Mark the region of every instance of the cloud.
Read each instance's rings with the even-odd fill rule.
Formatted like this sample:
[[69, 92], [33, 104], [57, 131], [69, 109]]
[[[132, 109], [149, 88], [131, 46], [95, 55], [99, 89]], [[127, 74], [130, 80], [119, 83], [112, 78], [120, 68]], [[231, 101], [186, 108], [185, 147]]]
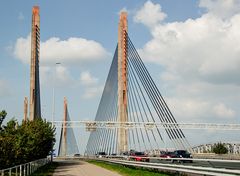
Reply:
[[86, 86], [92, 85], [98, 83], [98, 78], [93, 77], [90, 73], [89, 71], [85, 71], [81, 73], [80, 78], [81, 83]]
[[40, 68], [39, 66], [40, 80], [40, 84], [43, 85], [50, 85], [47, 83], [51, 83], [52, 85], [49, 86], [53, 86], [53, 75], [54, 75], [53, 73], [53, 69], [51, 67], [45, 66], [41, 66]]
[[140, 23], [142, 23], [147, 26], [151, 27], [164, 20], [167, 16], [166, 14], [161, 11], [161, 7], [160, 4], [154, 4], [150, 1], [147, 1], [142, 8], [138, 11], [134, 17], [134, 21]]
[[159, 77], [161, 84], [157, 82], [161, 88], [167, 101], [177, 120], [184, 122], [224, 122], [228, 122], [229, 118], [234, 121], [240, 113], [237, 106], [240, 96], [235, 93], [240, 91], [240, 80], [238, 75], [240, 75], [240, 33], [238, 32], [240, 27], [240, 2], [232, 0], [201, 0], [198, 7], [206, 10], [196, 19], [189, 18], [183, 21], [175, 21], [169, 22], [165, 21], [166, 15], [161, 17], [162, 12], [160, 4], [154, 3], [150, 1], [146, 2], [136, 13], [134, 17], [135, 22], [141, 23], [147, 27], [152, 37], [142, 48], [138, 49], [139, 54], [145, 62], [162, 65]]
[[219, 117], [225, 118], [229, 118], [227, 117], [231, 118], [235, 117], [236, 114], [234, 110], [231, 109], [226, 107], [223, 103], [220, 103], [215, 106], [213, 108], [214, 113]]
[[[225, 20], [216, 15], [209, 12], [196, 19], [188, 19], [182, 22], [156, 23], [152, 23], [155, 25], [149, 25], [142, 21], [149, 29], [152, 35], [152, 39], [145, 44], [143, 48], [139, 50], [140, 55], [147, 61], [163, 65], [169, 73], [173, 74], [176, 73], [181, 76], [193, 79], [205, 79], [206, 81], [218, 83], [227, 83], [240, 84], [240, 80], [235, 76], [240, 74], [240, 48], [238, 47], [240, 44], [240, 34], [238, 30], [240, 26], [240, 13], [236, 14], [229, 19]], [[151, 11], [149, 9], [144, 12], [147, 16]], [[139, 15], [137, 14], [144, 11], [140, 9], [136, 14], [135, 18]], [[155, 4], [151, 3], [155, 8], [159, 7], [159, 4]], [[148, 2], [147, 1], [144, 6], [144, 8]]]
[[95, 77], [92, 76], [89, 71], [83, 71], [80, 76], [80, 82], [82, 86], [83, 84], [84, 88], [84, 92], [82, 97], [85, 99], [92, 99], [98, 96], [102, 93], [103, 89], [103, 87], [102, 86], [97, 83], [99, 83], [99, 79]]
[[61, 65], [59, 66], [57, 66], [56, 69], [56, 80], [58, 83], [59, 84], [63, 84], [65, 85], [71, 83], [69, 82], [74, 82], [74, 79], [72, 78], [70, 73], [68, 69], [66, 69], [68, 68]]
[[237, 13], [239, 13], [240, 7], [240, 2], [237, 0], [200, 0], [199, 5], [199, 7], [205, 8], [208, 12], [220, 17], [224, 18], [228, 18]]
[[53, 87], [53, 86], [58, 87], [73, 87], [77, 85], [78, 81], [73, 78], [68, 68], [69, 67], [61, 66], [63, 65], [59, 65], [55, 67], [43, 66], [40, 67], [40, 83], [41, 85]]
[[[177, 120], [181, 122], [202, 122], [215, 123], [217, 119], [218, 120], [229, 120], [229, 118], [233, 119], [236, 115], [236, 113], [233, 109], [226, 107], [226, 105], [222, 103], [217, 103], [206, 100], [187, 98], [180, 97], [172, 98], [174, 97], [170, 98], [167, 98], [167, 102], [169, 106], [174, 112], [175, 117], [177, 117]], [[213, 119], [209, 119], [210, 116]]]
[[210, 103], [206, 101], [202, 100], [198, 100], [189, 98], [170, 97], [172, 98], [167, 98], [166, 101], [168, 103], [170, 110], [171, 108], [174, 113], [173, 113], [176, 118], [178, 122], [198, 122], [206, 120], [208, 118], [208, 114], [207, 113], [209, 110]]
[[84, 99], [90, 99], [94, 98], [102, 93], [103, 89], [103, 87], [101, 86], [95, 86], [97, 87], [92, 87], [86, 88], [84, 93], [83, 96]]
[[[88, 62], [104, 59], [110, 57], [110, 53], [108, 53], [104, 47], [99, 43], [93, 40], [89, 40], [82, 38], [71, 37], [65, 40], [61, 40], [61, 39], [56, 37], [52, 37], [45, 41], [40, 43], [40, 64], [46, 65], [47, 64], [52, 64], [56, 62], [61, 62], [65, 64], [72, 63], [79, 63]], [[31, 40], [31, 36], [29, 34], [27, 38], [21, 37], [17, 39], [14, 48], [13, 52], [15, 57], [20, 60], [24, 63], [30, 63]]]

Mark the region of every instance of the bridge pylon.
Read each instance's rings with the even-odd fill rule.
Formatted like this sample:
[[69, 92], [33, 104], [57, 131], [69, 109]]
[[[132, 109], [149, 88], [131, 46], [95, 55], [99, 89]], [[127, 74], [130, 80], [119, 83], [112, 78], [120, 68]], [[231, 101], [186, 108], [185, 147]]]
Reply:
[[24, 121], [27, 121], [28, 107], [28, 99], [26, 96], [24, 99]]
[[41, 112], [40, 93], [40, 88], [39, 69], [39, 64], [40, 44], [40, 21], [39, 8], [38, 6], [34, 6], [32, 10], [32, 23], [31, 42], [31, 57], [30, 76], [30, 93], [29, 108], [30, 108], [29, 112], [29, 116], [30, 120], [34, 120], [36, 118], [41, 118]]
[[63, 120], [60, 137], [59, 148], [58, 152], [58, 156], [64, 156], [62, 157], [68, 156], [72, 156], [77, 153], [79, 153], [79, 151], [73, 129], [68, 125], [68, 122], [71, 121], [68, 111], [68, 105], [66, 97], [64, 97], [64, 105]]
[[[127, 33], [128, 29], [127, 20], [127, 12], [121, 12], [120, 17], [120, 19], [118, 29], [118, 121], [121, 122], [126, 122], [128, 121], [127, 110], [127, 51]], [[118, 153], [122, 153], [126, 151], [128, 151], [128, 130], [124, 128], [119, 128], [118, 131]]]

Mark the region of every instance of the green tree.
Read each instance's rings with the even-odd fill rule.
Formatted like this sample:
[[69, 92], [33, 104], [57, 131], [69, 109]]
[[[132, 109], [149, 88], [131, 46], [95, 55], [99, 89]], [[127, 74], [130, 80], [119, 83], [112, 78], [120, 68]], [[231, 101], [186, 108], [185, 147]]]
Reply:
[[0, 113], [0, 133], [2, 130], [2, 123], [5, 118], [7, 114], [5, 110], [2, 110]]
[[55, 128], [52, 128], [51, 124], [45, 120], [39, 118], [33, 121], [28, 121], [24, 122], [21, 128], [21, 134], [22, 132], [21, 138], [18, 142], [19, 149], [24, 148], [24, 152], [25, 158], [27, 161], [30, 157], [34, 160], [42, 158], [47, 156], [53, 147], [55, 143]]
[[0, 114], [0, 128], [1, 126], [0, 133], [0, 169], [9, 167], [15, 165], [28, 162], [34, 160], [46, 157], [52, 149], [55, 143], [55, 128], [52, 127], [50, 123], [45, 120], [40, 119], [40, 118], [33, 121], [23, 121], [21, 125], [18, 125], [17, 121], [13, 119], [8, 122], [6, 126], [2, 126], [2, 123], [6, 116], [6, 112], [2, 111]]
[[216, 143], [218, 144], [215, 144], [213, 148], [213, 152], [217, 154], [225, 154], [229, 151], [228, 150], [225, 146], [225, 145], [221, 143]]
[[16, 125], [16, 121], [13, 119], [7, 123], [7, 125], [2, 127], [0, 135], [0, 167], [6, 166], [10, 166], [15, 164], [16, 162], [15, 157], [16, 159], [15, 147], [17, 130]]

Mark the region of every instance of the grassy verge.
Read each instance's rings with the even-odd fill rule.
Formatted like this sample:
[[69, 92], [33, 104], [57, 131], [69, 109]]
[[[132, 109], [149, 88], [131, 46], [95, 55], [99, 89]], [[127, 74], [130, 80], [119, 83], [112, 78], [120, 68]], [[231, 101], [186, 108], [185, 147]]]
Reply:
[[54, 162], [50, 163], [44, 166], [39, 168], [37, 171], [30, 175], [33, 176], [49, 176], [53, 175], [54, 170], [55, 170], [58, 165], [58, 164], [57, 162]]
[[152, 170], [148, 170], [143, 168], [127, 167], [121, 165], [109, 163], [108, 162], [92, 160], [89, 160], [88, 162], [99, 166], [105, 168], [109, 170], [114, 171], [124, 176], [170, 176], [171, 174], [160, 173], [160, 172]]

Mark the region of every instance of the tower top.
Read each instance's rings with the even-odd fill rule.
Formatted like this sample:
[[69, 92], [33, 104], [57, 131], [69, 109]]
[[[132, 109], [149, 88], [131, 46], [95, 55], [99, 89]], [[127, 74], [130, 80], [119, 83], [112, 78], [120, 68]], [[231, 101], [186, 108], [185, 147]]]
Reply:
[[[120, 14], [119, 27], [119, 33], [121, 36], [124, 31], [127, 32], [128, 30], [128, 25], [127, 16], [127, 12], [126, 11], [122, 11]], [[123, 39], [123, 35], [122, 37], [119, 37]]]
[[67, 99], [68, 98], [64, 97], [64, 104], [68, 105], [67, 104]]
[[35, 15], [39, 15], [39, 6], [33, 6], [32, 11], [33, 14]]
[[120, 14], [120, 20], [127, 20], [127, 15], [128, 15], [126, 11], [122, 11]]

